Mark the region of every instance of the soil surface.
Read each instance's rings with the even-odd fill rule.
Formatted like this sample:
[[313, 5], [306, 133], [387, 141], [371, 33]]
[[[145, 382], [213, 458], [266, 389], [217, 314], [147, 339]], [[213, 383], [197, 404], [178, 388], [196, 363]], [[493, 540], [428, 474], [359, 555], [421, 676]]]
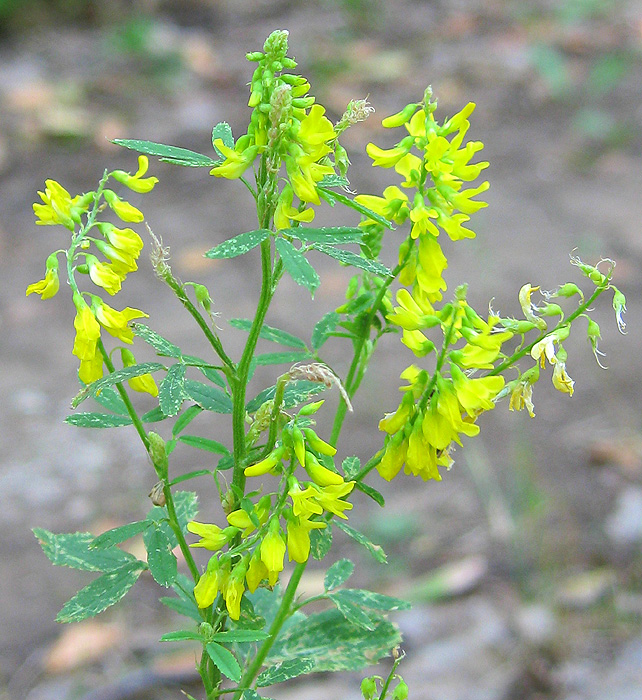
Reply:
[[[494, 0], [355, 2], [148, 3], [138, 20], [13, 29], [0, 45], [0, 699], [179, 697], [179, 685], [200, 696], [193, 682], [193, 650], [177, 654], [156, 642], [176, 622], [157, 601], [157, 586], [144, 576], [124, 601], [94, 621], [67, 628], [53, 622], [62, 604], [90, 579], [87, 575], [50, 566], [29, 529], [37, 525], [54, 531], [103, 530], [144, 516], [154, 475], [133, 430], [80, 430], [63, 423], [78, 387], [73, 346], [73, 307], [65, 289], [49, 302], [24, 296], [25, 286], [42, 277], [45, 257], [65, 242], [63, 229], [35, 227], [31, 206], [46, 177], [58, 180], [73, 193], [92, 189], [105, 168], [135, 169], [135, 155], [110, 145], [107, 138], [145, 138], [208, 153], [211, 126], [225, 119], [239, 135], [248, 116], [246, 85], [252, 73], [244, 52], [259, 49], [272, 29], [289, 28], [291, 52], [331, 116], [338, 119], [348, 99], [367, 95], [377, 114], [347, 133], [353, 188], [379, 195], [391, 172], [371, 168], [364, 147], [371, 140], [385, 147], [393, 137], [378, 126], [382, 117], [419, 98], [432, 83], [442, 117], [476, 101], [469, 137], [484, 141], [490, 205], [471, 221], [478, 238], [449, 246], [448, 290], [467, 281], [470, 301], [481, 312], [491, 303], [504, 314], [518, 313], [517, 292], [527, 282], [549, 289], [569, 280], [590, 288], [569, 263], [570, 252], [593, 264], [602, 257], [617, 260], [614, 281], [628, 297], [627, 335], [620, 336], [606, 294], [593, 313], [601, 328], [604, 371], [596, 365], [581, 322], [566, 345], [576, 394], [561, 395], [545, 376], [535, 388], [536, 419], [509, 411], [505, 401], [481, 420], [482, 432], [455, 453], [455, 465], [439, 484], [401, 476], [390, 484], [371, 478], [387, 499], [385, 518], [373, 503], [357, 497], [350, 520], [386, 549], [390, 564], [379, 566], [341, 539], [331, 556], [355, 558], [355, 583], [414, 600], [413, 611], [394, 617], [404, 631], [406, 658], [399, 669], [417, 700], [633, 699], [642, 695], [642, 442], [639, 404], [642, 371], [640, 293], [642, 289], [642, 111], [642, 11], [638, 3], [528, 3]], [[255, 254], [231, 261], [206, 261], [201, 254], [225, 238], [256, 227], [250, 202], [239, 182], [214, 181], [205, 171], [151, 163], [160, 183], [151, 194], [130, 198], [171, 251], [174, 271], [184, 280], [203, 282], [210, 289], [226, 344], [236, 352], [242, 339], [226, 320], [251, 315], [258, 287]], [[398, 404], [399, 373], [415, 359], [392, 335], [381, 343], [346, 423], [340, 454], [367, 458], [382, 445], [377, 420]], [[118, 301], [150, 313], [149, 325], [196, 356], [208, 352], [186, 315], [141, 257], [140, 271], [128, 279]], [[317, 260], [322, 282], [313, 303], [293, 282], [285, 280], [267, 322], [308, 339], [315, 320], [340, 304], [351, 272]], [[314, 676], [271, 693], [279, 698], [359, 698], [360, 675]], [[185, 449], [176, 452], [176, 474], [206, 465], [203, 454]], [[324, 357], [342, 375], [347, 371], [346, 348], [331, 340]], [[215, 492], [205, 487], [201, 495], [202, 519], [217, 518]], [[203, 433], [224, 439], [226, 422], [200, 423]], [[319, 224], [337, 224], [342, 211], [324, 211], [316, 217]], [[257, 392], [275, 380], [264, 370], [254, 377]], [[323, 571], [312, 568], [305, 588], [315, 591]], [[393, 262], [395, 244], [389, 244], [386, 261]], [[373, 672], [385, 676], [387, 660]]]

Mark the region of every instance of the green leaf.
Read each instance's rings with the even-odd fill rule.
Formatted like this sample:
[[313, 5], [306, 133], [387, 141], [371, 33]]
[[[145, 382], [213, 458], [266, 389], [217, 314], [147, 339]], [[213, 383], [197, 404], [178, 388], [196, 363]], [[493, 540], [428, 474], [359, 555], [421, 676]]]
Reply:
[[178, 630], [178, 631], [167, 633], [163, 635], [160, 639], [161, 642], [184, 641], [188, 641], [190, 640], [202, 642], [203, 638], [199, 633], [191, 630]]
[[165, 530], [159, 527], [151, 527], [145, 531], [143, 536], [146, 549], [147, 549], [147, 562], [151, 573], [155, 581], [160, 585], [164, 587], [170, 587], [174, 582], [177, 575], [177, 560], [171, 550], [173, 544], [170, 540]]
[[183, 355], [183, 361], [186, 366], [192, 366], [196, 367], [213, 383], [224, 389], [228, 386], [227, 385], [220, 372], [220, 368], [217, 366], [200, 358], [190, 355]]
[[111, 142], [129, 149], [137, 151], [144, 154], [156, 156], [162, 161], [174, 164], [192, 167], [212, 167], [219, 164], [220, 160], [214, 160], [209, 157], [187, 149], [143, 140], [136, 140], [114, 139]]
[[381, 546], [374, 544], [364, 535], [338, 519], [335, 524], [350, 537], [366, 548], [377, 561], [381, 563], [387, 563], [387, 557]]
[[266, 632], [257, 630], [243, 629], [238, 629], [216, 633], [212, 636], [212, 640], [221, 642], [230, 643], [237, 642], [235, 643], [253, 642], [262, 640], [268, 638], [270, 635]]
[[186, 531], [187, 522], [194, 519], [198, 512], [198, 497], [195, 491], [179, 491], [174, 493], [174, 501], [175, 509], [179, 525], [182, 531]]
[[[256, 611], [252, 601], [248, 598], [249, 594], [245, 594], [241, 599], [240, 614], [239, 620], [235, 622], [237, 628], [245, 630], [262, 630], [266, 625], [266, 619]], [[272, 592], [268, 592], [271, 597], [275, 597]], [[256, 593], [251, 597], [256, 598]]]
[[357, 489], [364, 493], [377, 503], [381, 507], [385, 507], [385, 499], [383, 495], [377, 490], [369, 485], [359, 481], [357, 481], [355, 485]]
[[330, 522], [325, 529], [315, 529], [310, 531], [311, 553], [314, 559], [321, 560], [326, 556], [330, 549], [332, 544], [332, 528]]
[[190, 422], [204, 410], [203, 408], [197, 405], [193, 405], [188, 408], [176, 421], [172, 429], [172, 435], [177, 436], [188, 426]]
[[180, 348], [143, 324], [134, 322], [130, 324], [135, 335], [141, 338], [155, 349], [158, 355], [176, 358], [181, 357], [181, 352]]
[[177, 595], [177, 598], [161, 597], [160, 602], [169, 608], [184, 616], [192, 619], [199, 623], [204, 620], [198, 608], [195, 600], [192, 594], [185, 591], [192, 591], [194, 585], [192, 580], [183, 574], [178, 574], [176, 581], [171, 587]]
[[228, 258], [236, 257], [246, 253], [254, 248], [265, 240], [270, 234], [269, 229], [260, 229], [240, 234], [219, 244], [205, 253], [204, 256], [211, 259]]
[[208, 475], [212, 476], [213, 472], [212, 470], [204, 469], [198, 469], [179, 476], [170, 481], [169, 485], [172, 486], [185, 481], [202, 476]]
[[93, 398], [96, 402], [113, 413], [128, 417], [127, 407], [116, 390], [112, 388], [106, 388], [98, 395]]
[[311, 358], [311, 357], [307, 352], [295, 351], [290, 352], [274, 353], [267, 353], [258, 355], [253, 358], [257, 365], [262, 366], [268, 365], [291, 363], [299, 362]]
[[[259, 334], [261, 338], [287, 346], [292, 347], [297, 347], [305, 350], [307, 347], [304, 341], [297, 337], [287, 332], [267, 325], [263, 325]], [[249, 332], [252, 322], [248, 319], [230, 319], [229, 324], [236, 328]]]
[[326, 341], [337, 325], [340, 319], [339, 314], [335, 311], [330, 311], [323, 316], [316, 324], [312, 332], [311, 341], [313, 349], [318, 350]]
[[66, 603], [56, 617], [56, 621], [65, 623], [78, 621], [95, 616], [120, 600], [134, 584], [141, 573], [146, 567], [143, 562], [133, 561], [122, 567], [104, 574], [81, 590]]
[[166, 419], [167, 417], [163, 412], [159, 406], [158, 406], [153, 409], [147, 412], [141, 416], [141, 421], [144, 423], [149, 423], [158, 422]]
[[344, 558], [334, 563], [327, 571], [324, 578], [324, 587], [326, 591], [330, 591], [336, 588], [345, 582], [351, 575], [354, 569], [354, 564], [348, 559]]
[[179, 411], [185, 398], [184, 385], [186, 366], [181, 363], [177, 363], [169, 368], [168, 372], [160, 384], [158, 398], [160, 408], [166, 416], [171, 416], [176, 415]]
[[334, 591], [330, 597], [334, 600], [339, 599], [364, 607], [371, 608], [377, 610], [390, 611], [410, 609], [412, 605], [408, 602], [397, 598], [366, 590], [358, 589], [343, 589], [338, 591]]
[[382, 225], [390, 230], [394, 230], [394, 225], [384, 217], [368, 208], [340, 193], [330, 191], [324, 188], [318, 188], [317, 189], [322, 198], [333, 206], [338, 202], [358, 212], [368, 218]]
[[226, 122], [219, 122], [214, 127], [212, 131], [212, 144], [217, 153], [222, 158], [226, 158], [214, 145], [214, 141], [220, 138], [225, 146], [229, 148], [234, 148], [234, 140], [232, 131], [230, 125]]
[[90, 544], [90, 549], [105, 549], [121, 543], [139, 534], [145, 530], [150, 526], [149, 521], [144, 520], [130, 523], [126, 525], [110, 529], [95, 538]]
[[301, 251], [294, 247], [292, 243], [284, 238], [277, 238], [275, 245], [280, 256], [287, 271], [296, 283], [307, 288], [310, 292], [313, 298], [314, 294], [320, 283], [320, 279], [317, 273]]
[[87, 398], [90, 396], [94, 396], [105, 388], [145, 374], [155, 372], [165, 368], [162, 364], [154, 362], [148, 362], [128, 367], [123, 368], [107, 375], [104, 377], [93, 382], [81, 390], [78, 394], [72, 401], [72, 407], [75, 408]]
[[339, 598], [332, 593], [328, 596], [335, 604], [337, 608], [347, 621], [365, 630], [373, 631], [382, 619], [380, 615], [373, 615], [367, 612], [357, 605], [349, 601]]
[[92, 428], [109, 428], [120, 427], [132, 424], [132, 420], [126, 416], [90, 412], [84, 413], [73, 414], [67, 417], [64, 422], [77, 427]]
[[251, 689], [246, 689], [243, 693], [240, 700], [270, 700], [269, 698], [265, 698], [259, 695], [255, 690]]
[[220, 389], [202, 383], [194, 380], [187, 379], [184, 383], [184, 388], [187, 395], [199, 405], [206, 410], [218, 413], [232, 413], [232, 401], [230, 397]]
[[401, 642], [401, 636], [395, 625], [383, 619], [366, 636], [362, 628], [346, 619], [338, 610], [333, 609], [309, 616], [289, 627], [275, 643], [268, 657], [269, 662], [275, 662], [304, 657], [314, 659], [314, 671], [358, 670], [375, 663]]
[[230, 453], [229, 449], [219, 442], [207, 438], [190, 435], [185, 435], [180, 437], [179, 436], [179, 441], [198, 449], [224, 455], [229, 455]]
[[320, 244], [337, 244], [360, 243], [364, 234], [364, 230], [356, 227], [322, 227], [318, 228], [298, 227], [293, 228], [283, 229], [278, 232], [309, 243]]
[[72, 533], [54, 534], [42, 528], [34, 528], [33, 531], [45, 554], [54, 565], [68, 567], [87, 571], [104, 572], [115, 570], [137, 561], [132, 555], [117, 548], [111, 548], [106, 550], [94, 549], [91, 546], [96, 538], [90, 533]]
[[159, 599], [162, 604], [181, 615], [188, 617], [198, 622], [202, 622], [203, 618], [200, 614], [196, 603], [184, 600], [180, 598], [162, 597]]
[[344, 473], [345, 480], [349, 481], [353, 480], [360, 470], [361, 466], [360, 459], [356, 456], [351, 456], [345, 458], [342, 462], [342, 469]]
[[258, 687], [264, 687], [284, 682], [288, 680], [310, 672], [315, 668], [315, 661], [310, 658], [296, 658], [279, 662], [263, 671], [257, 678], [256, 683]]
[[[307, 380], [297, 380], [289, 382], [284, 392], [284, 408], [291, 408], [308, 400], [310, 397], [322, 392], [326, 389], [325, 385]], [[275, 385], [262, 391], [247, 404], [246, 409], [249, 413], [253, 413], [266, 401], [274, 398], [275, 392]]]
[[241, 668], [233, 654], [226, 648], [214, 642], [210, 642], [206, 646], [207, 653], [213, 662], [225, 676], [236, 682], [240, 681], [241, 675]]
[[324, 175], [323, 179], [316, 186], [324, 188], [337, 187], [348, 187], [350, 183], [348, 179], [339, 175], [333, 174], [331, 175]]
[[382, 277], [388, 277], [392, 276], [391, 271], [385, 266], [377, 261], [368, 259], [349, 251], [321, 244], [315, 246], [316, 250], [336, 259], [344, 264], [359, 268]]

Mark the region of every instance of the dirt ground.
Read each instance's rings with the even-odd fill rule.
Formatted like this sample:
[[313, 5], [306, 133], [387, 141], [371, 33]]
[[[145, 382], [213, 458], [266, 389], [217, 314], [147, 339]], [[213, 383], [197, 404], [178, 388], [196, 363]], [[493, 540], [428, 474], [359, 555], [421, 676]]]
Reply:
[[[614, 281], [628, 297], [627, 335], [619, 336], [608, 298], [601, 301], [593, 316], [600, 322], [606, 372], [596, 365], [581, 324], [567, 344], [574, 397], [558, 394], [545, 377], [535, 388], [536, 419], [509, 412], [505, 401], [483, 419], [481, 434], [455, 453], [456, 464], [440, 484], [400, 478], [389, 486], [372, 477], [389, 502], [385, 519], [372, 503], [357, 499], [351, 519], [389, 552], [388, 567], [377, 566], [342, 540], [332, 557], [353, 556], [359, 584], [414, 600], [413, 612], [396, 618], [404, 633], [406, 658], [400, 669], [416, 700], [630, 699], [642, 696], [642, 442], [639, 403], [642, 369], [640, 308], [642, 244], [642, 7], [636, 2], [524, 3], [496, 0], [274, 3], [229, 1], [141, 4], [142, 20], [10, 29], [0, 44], [0, 699], [179, 698], [179, 688], [165, 689], [167, 679], [190, 684], [194, 651], [174, 655], [156, 641], [175, 622], [158, 603], [154, 581], [142, 579], [126, 600], [93, 622], [66, 629], [53, 621], [59, 608], [89, 577], [50, 566], [29, 529], [38, 526], [56, 531], [103, 530], [145, 514], [154, 475], [133, 432], [76, 430], [63, 422], [77, 388], [71, 302], [64, 292], [47, 302], [24, 296], [25, 286], [41, 277], [46, 255], [64, 243], [63, 231], [35, 226], [31, 205], [46, 178], [54, 177], [73, 193], [91, 189], [106, 167], [135, 168], [135, 155], [113, 147], [106, 138], [144, 138], [208, 152], [211, 126], [225, 119], [239, 135], [248, 116], [246, 86], [252, 71], [243, 57], [276, 28], [289, 28], [291, 51], [318, 98], [337, 119], [349, 99], [367, 95], [377, 114], [347, 135], [353, 189], [379, 194], [389, 173], [371, 169], [364, 145], [387, 142], [379, 120], [434, 87], [443, 117], [475, 100], [470, 137], [484, 141], [490, 206], [473, 217], [477, 238], [449, 248], [448, 289], [466, 280], [472, 304], [517, 314], [517, 292], [526, 281], [548, 290], [567, 280], [583, 284], [568, 259], [572, 251], [589, 263], [603, 257], [617, 260]], [[207, 284], [232, 349], [241, 341], [225, 320], [251, 315], [257, 289], [256, 258], [206, 262], [201, 253], [234, 234], [256, 227], [241, 185], [213, 180], [206, 171], [151, 164], [161, 184], [140, 203], [152, 228], [172, 250], [172, 263], [180, 278]], [[341, 453], [367, 459], [382, 442], [376, 426], [382, 412], [396, 407], [399, 372], [414, 359], [393, 336], [381, 344], [347, 422]], [[122, 305], [139, 306], [150, 314], [150, 325], [194, 354], [207, 351], [170, 293], [156, 282], [146, 259], [118, 297]], [[293, 283], [285, 281], [267, 322], [308, 339], [314, 321], [339, 304], [350, 272], [318, 261], [323, 282], [312, 304]], [[359, 676], [315, 677], [273, 693], [280, 698], [359, 698]], [[348, 367], [339, 341], [327, 343], [327, 361], [341, 373]], [[177, 452], [176, 473], [201, 466], [202, 454]], [[217, 517], [213, 493], [203, 491], [202, 517]], [[274, 382], [264, 371], [255, 378], [256, 391]], [[318, 216], [319, 223], [337, 224], [337, 211]], [[320, 575], [313, 569], [305, 584], [314, 591]]]

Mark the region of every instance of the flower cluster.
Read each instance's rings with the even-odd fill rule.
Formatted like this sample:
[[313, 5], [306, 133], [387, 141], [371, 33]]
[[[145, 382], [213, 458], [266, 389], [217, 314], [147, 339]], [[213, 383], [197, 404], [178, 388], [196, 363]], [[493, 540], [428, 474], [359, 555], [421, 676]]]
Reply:
[[[355, 199], [375, 212], [400, 225], [408, 219], [411, 223], [410, 239], [400, 249], [400, 260], [406, 264], [399, 278], [402, 284], [415, 287], [432, 302], [440, 300], [446, 285], [442, 275], [448, 263], [437, 240], [442, 229], [454, 241], [475, 236], [474, 232], [464, 226], [472, 214], [488, 204], [472, 198], [488, 189], [488, 181], [473, 188], [463, 189], [464, 183], [476, 179], [489, 163], [483, 162], [474, 164], [469, 161], [484, 147], [480, 141], [463, 142], [470, 125], [468, 118], [476, 106], [472, 103], [440, 125], [434, 118], [436, 102], [431, 101], [432, 93], [428, 87], [422, 104], [409, 104], [399, 113], [383, 120], [382, 125], [388, 128], [404, 126], [408, 134], [391, 149], [382, 149], [372, 143], [368, 144], [367, 151], [375, 166], [394, 169], [404, 179], [400, 186], [415, 193], [410, 195], [396, 186], [388, 186], [381, 197], [370, 195], [358, 195]], [[361, 223], [366, 230], [380, 226], [370, 219]]]
[[[43, 202], [32, 205], [39, 225], [63, 225], [73, 233], [69, 249], [56, 251], [47, 258], [45, 277], [27, 287], [26, 294], [37, 293], [44, 299], [52, 298], [59, 290], [59, 255], [64, 254], [67, 259], [67, 272], [76, 311], [74, 323], [76, 334], [72, 353], [80, 360], [79, 377], [83, 383], [90, 383], [102, 377], [104, 360], [100, 342], [101, 327], [124, 343], [133, 344], [133, 334], [128, 321], [148, 316], [142, 310], [127, 307], [120, 312], [108, 305], [96, 294], [79, 291], [75, 273], [86, 274], [93, 284], [112, 296], [118, 293], [127, 275], [137, 269], [137, 261], [144, 243], [132, 228], [119, 228], [109, 222], [95, 221], [103, 200], [121, 221], [128, 223], [138, 223], [144, 220], [143, 213], [104, 185], [110, 177], [133, 191], [141, 193], [150, 192], [158, 180], [154, 177], [144, 177], [148, 168], [148, 158], [140, 155], [138, 171], [133, 175], [117, 169], [106, 176], [97, 190], [73, 197], [64, 187], [52, 180], [47, 180], [45, 192], [38, 192]], [[148, 375], [130, 380], [131, 388], [156, 395], [158, 390], [153, 379]], [[122, 348], [123, 366], [135, 364], [132, 353]], [[102, 259], [88, 251], [93, 246]], [[88, 235], [94, 229], [100, 236]], [[82, 216], [87, 219], [83, 225]]]
[[[202, 608], [212, 605], [220, 592], [224, 599], [231, 619], [239, 619], [241, 597], [246, 588], [253, 593], [264, 581], [271, 586], [276, 584], [283, 569], [286, 551], [290, 561], [302, 563], [308, 560], [311, 548], [310, 531], [327, 527], [327, 513], [346, 519], [345, 511], [352, 509], [352, 504], [343, 499], [354, 489], [355, 481], [347, 481], [335, 470], [332, 459], [337, 450], [317, 436], [306, 417], [317, 410], [323, 402], [317, 402], [306, 407], [282, 429], [280, 438], [266, 457], [244, 469], [246, 477], [257, 477], [269, 474], [280, 477], [281, 493], [263, 495], [255, 504], [243, 503], [243, 507], [227, 514], [228, 526], [224, 528], [211, 524], [189, 522], [188, 530], [202, 538], [192, 546], [218, 552], [225, 546], [230, 547], [227, 551], [213, 556], [194, 590], [197, 603]], [[298, 465], [303, 468], [308, 479], [300, 480], [294, 475]]]
[[309, 204], [320, 205], [319, 184], [325, 176], [335, 174], [335, 167], [340, 167], [344, 160], [344, 151], [337, 141], [340, 130], [348, 125], [343, 123], [335, 128], [325, 114], [325, 107], [315, 103], [315, 98], [307, 93], [311, 87], [305, 77], [288, 72], [298, 64], [288, 56], [288, 31], [275, 31], [266, 40], [263, 50], [247, 54], [248, 60], [257, 64], [250, 85], [249, 105], [253, 110], [247, 132], [231, 144], [226, 144], [222, 138], [215, 138], [213, 144], [223, 160], [211, 169], [211, 175], [232, 179], [239, 178], [252, 166], [259, 155], [265, 157], [260, 166], [271, 174], [269, 188], [275, 188], [276, 177], [284, 164], [287, 180], [278, 193], [270, 192], [276, 202], [273, 218], [275, 228], [279, 230], [291, 227], [294, 222], [311, 222], [316, 214]]

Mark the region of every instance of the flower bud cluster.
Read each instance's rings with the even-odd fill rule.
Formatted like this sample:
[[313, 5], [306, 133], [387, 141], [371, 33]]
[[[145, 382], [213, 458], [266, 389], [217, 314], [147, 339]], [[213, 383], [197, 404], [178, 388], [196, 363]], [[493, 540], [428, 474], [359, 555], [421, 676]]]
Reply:
[[[295, 222], [309, 223], [316, 215], [310, 205], [320, 205], [318, 185], [324, 177], [335, 174], [335, 167], [344, 175], [348, 164], [347, 154], [337, 141], [339, 133], [349, 125], [366, 117], [370, 110], [365, 102], [353, 103], [348, 115], [335, 128], [325, 114], [325, 108], [315, 102], [315, 98], [308, 94], [310, 85], [305, 77], [288, 72], [296, 67], [296, 62], [288, 56], [288, 31], [275, 31], [266, 40], [263, 50], [247, 54], [248, 60], [257, 64], [250, 85], [250, 96], [248, 104], [253, 110], [246, 133], [235, 142], [233, 147], [224, 144], [222, 139], [215, 139], [214, 146], [224, 159], [209, 171], [213, 176], [234, 179], [241, 177], [260, 155], [274, 182], [267, 190], [274, 213], [274, 225], [277, 230], [288, 228]], [[279, 192], [274, 183], [283, 164], [288, 179]]]

